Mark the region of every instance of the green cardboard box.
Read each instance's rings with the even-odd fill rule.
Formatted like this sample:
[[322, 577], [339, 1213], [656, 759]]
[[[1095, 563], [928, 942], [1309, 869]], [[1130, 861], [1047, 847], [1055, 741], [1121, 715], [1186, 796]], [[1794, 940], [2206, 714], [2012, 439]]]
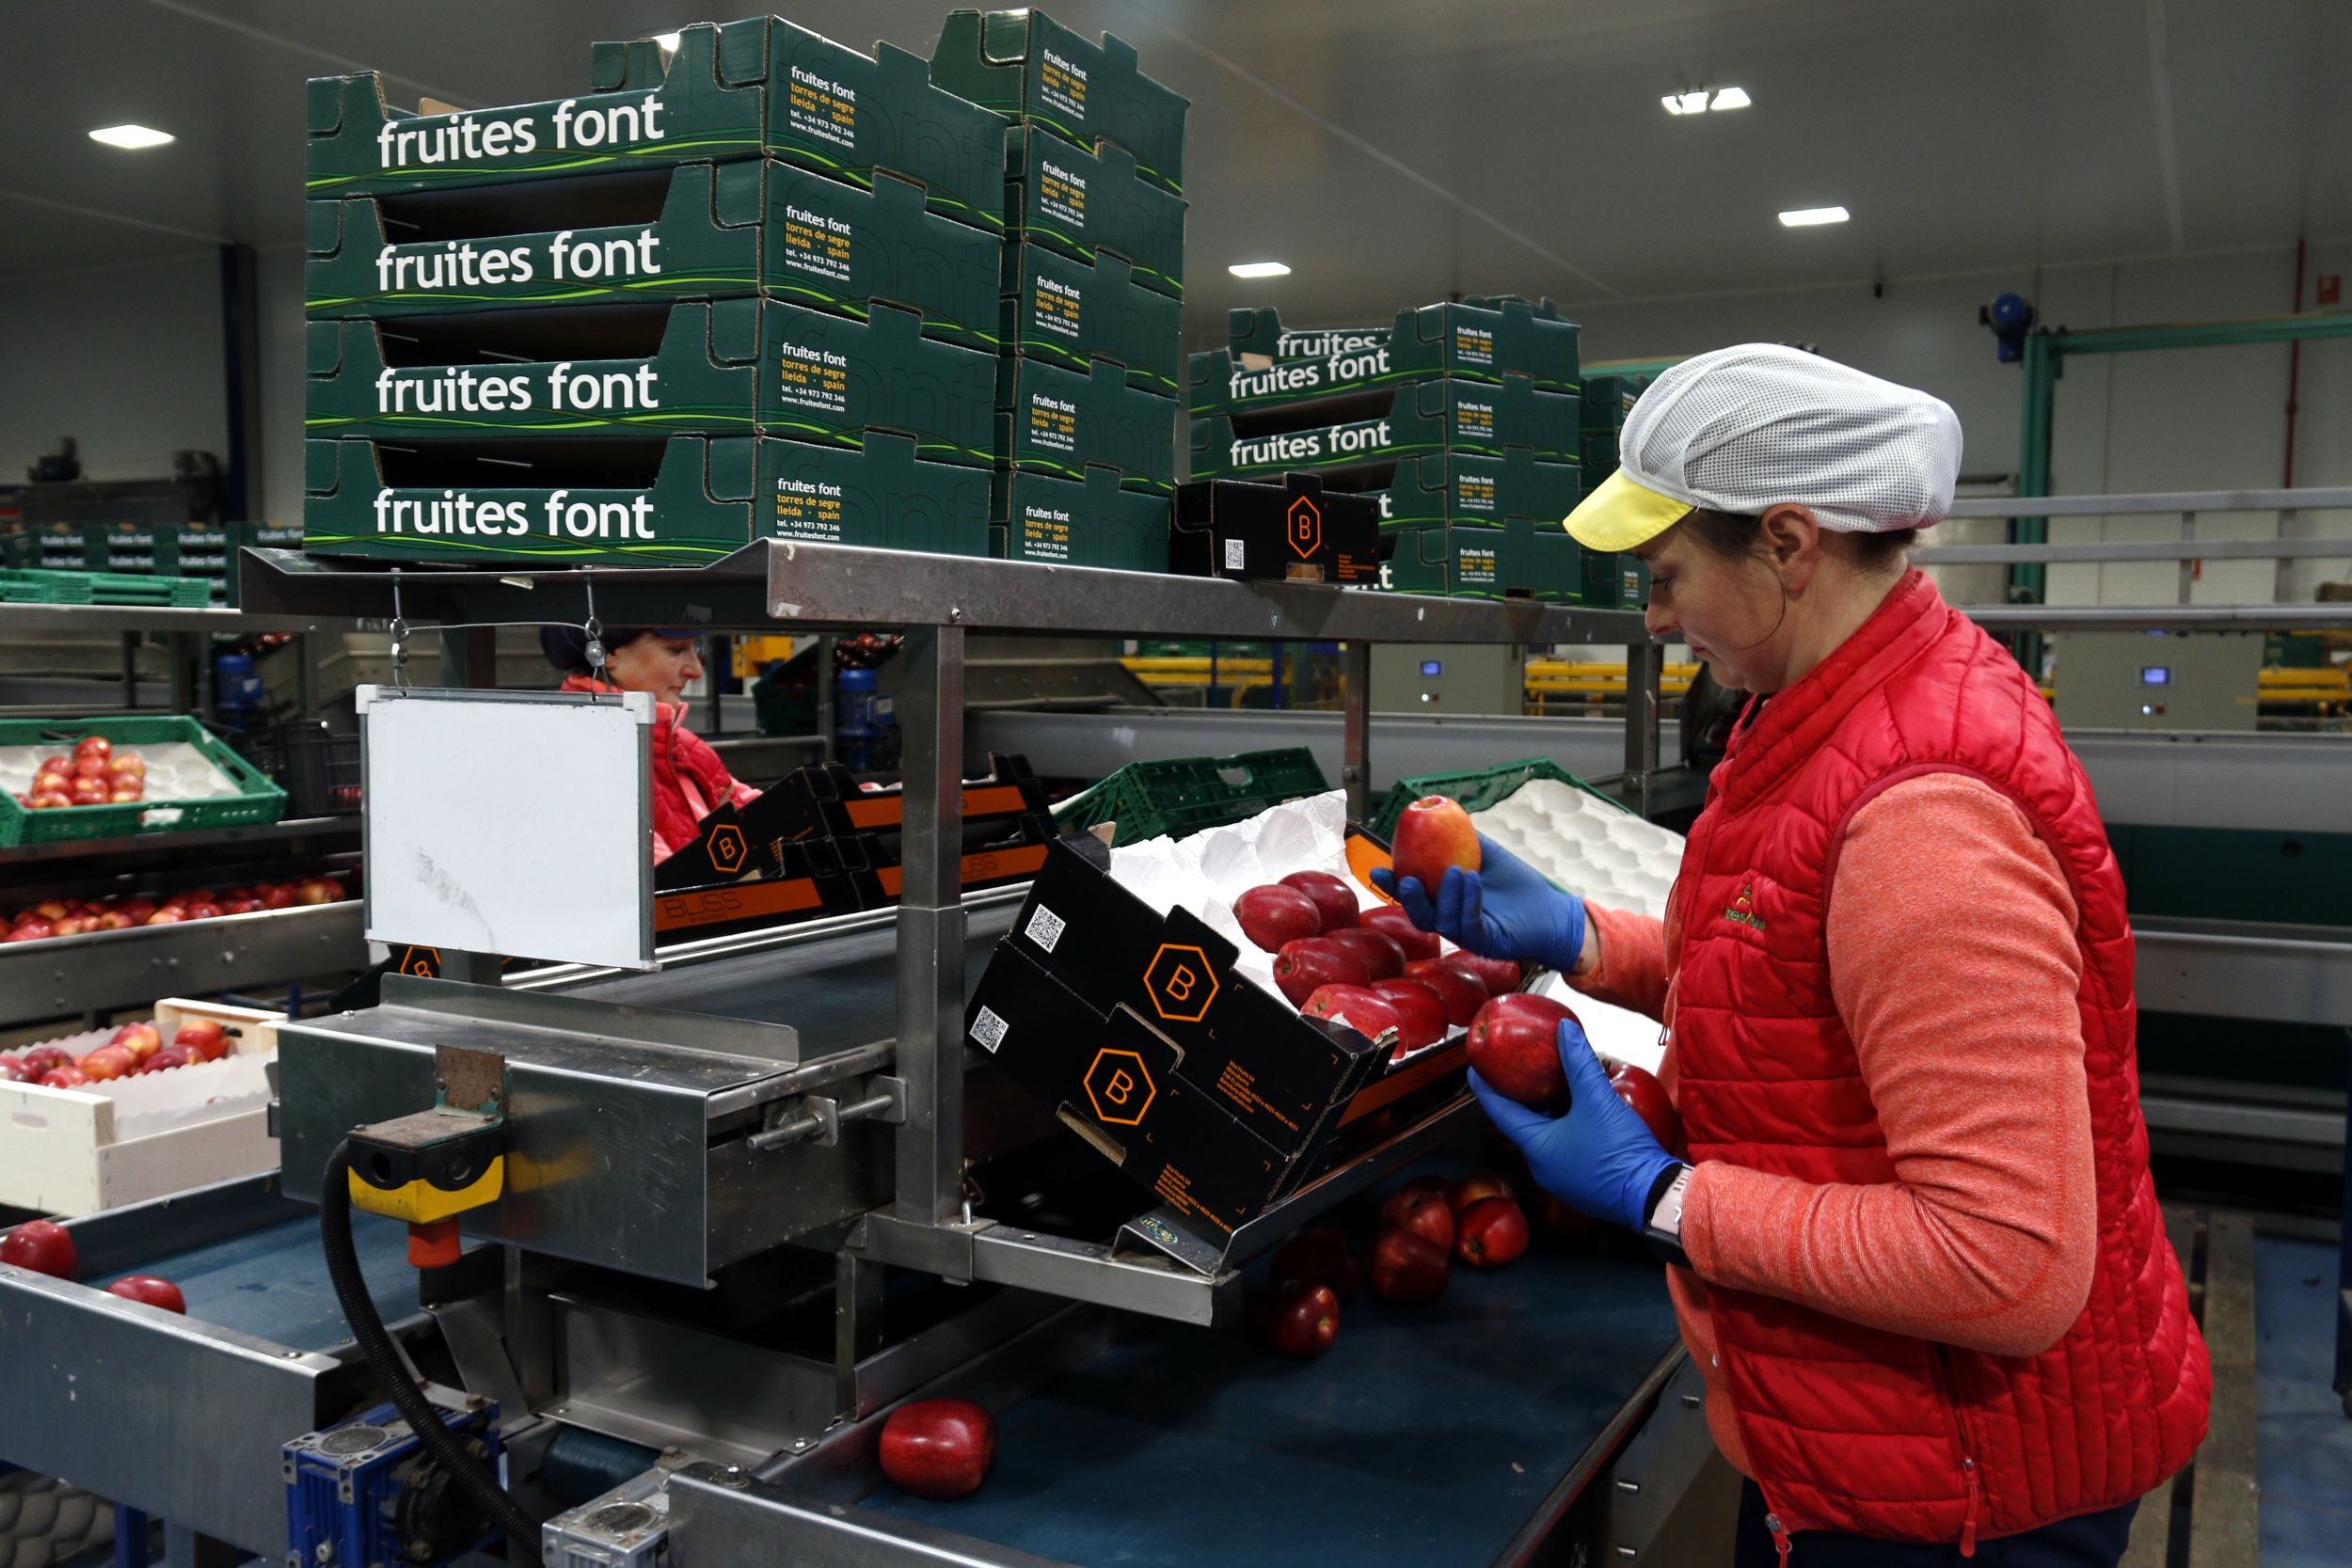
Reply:
[[1379, 585], [1384, 591], [1455, 597], [1528, 598], [1556, 602], [1580, 602], [1585, 588], [1584, 553], [1557, 522], [1514, 515], [1498, 527], [1436, 527], [1404, 531], [1394, 536], [1388, 559], [1382, 564]]
[[1580, 495], [1577, 465], [1540, 461], [1527, 449], [1514, 449], [1501, 457], [1454, 452], [1406, 458], [1391, 465], [1373, 465], [1324, 471], [1327, 487], [1372, 495], [1379, 507], [1383, 538], [1409, 530], [1441, 526], [1496, 528], [1512, 515], [1563, 520]]
[[[879, 305], [865, 321], [756, 297], [670, 306], [653, 355], [624, 353], [643, 325], [609, 312], [455, 317], [388, 330], [368, 320], [310, 324], [307, 432], [313, 436], [604, 437], [653, 434], [757, 435], [856, 447], [868, 430], [892, 430], [913, 436], [923, 459], [987, 467], [993, 462], [995, 362], [989, 355], [924, 338], [914, 312]], [[575, 358], [549, 358], [548, 338], [564, 341]], [[401, 365], [386, 365], [387, 341], [402, 345]]]
[[934, 84], [1012, 119], [1044, 127], [1070, 141], [1088, 147], [1107, 139], [1134, 155], [1140, 174], [1181, 195], [1183, 148], [1188, 100], [1139, 71], [1136, 49], [1114, 35], [1105, 34], [1099, 45], [1039, 11], [958, 9], [947, 16], [930, 65]]
[[1012, 468], [1079, 480], [1095, 465], [1116, 469], [1123, 486], [1166, 495], [1173, 492], [1176, 403], [1133, 387], [1120, 364], [1094, 359], [1085, 374], [1041, 360], [1007, 356], [998, 359], [999, 454]]
[[1021, 236], [1091, 263], [1103, 248], [1116, 252], [1131, 265], [1135, 281], [1172, 298], [1182, 298], [1184, 232], [1186, 204], [1183, 198], [1140, 177], [1132, 154], [1108, 142], [1090, 151], [1035, 126], [1015, 125], [1008, 136], [1004, 212], [1009, 228]]
[[1168, 571], [1170, 503], [1167, 498], [1120, 487], [1112, 470], [1093, 467], [1076, 483], [1041, 473], [1004, 470], [995, 475], [992, 503], [991, 553], [997, 558], [1159, 573]]
[[[999, 239], [926, 210], [921, 187], [887, 174], [859, 187], [771, 160], [680, 165], [657, 193], [633, 181], [586, 180], [541, 185], [528, 205], [502, 192], [319, 200], [307, 203], [306, 307], [311, 319], [410, 315], [661, 300], [729, 298], [761, 293], [861, 316], [877, 301], [920, 310], [928, 335], [986, 350], [997, 347]], [[387, 233], [421, 230], [430, 238], [390, 245]]]
[[1451, 451], [1499, 456], [1512, 447], [1528, 447], [1542, 458], [1558, 459], [1576, 450], [1577, 400], [1565, 394], [1538, 390], [1528, 378], [1511, 375], [1499, 384], [1449, 377], [1377, 391], [1366, 400], [1380, 408], [1376, 414], [1313, 428], [1292, 430], [1256, 430], [1277, 418], [1272, 414], [1196, 417], [1191, 422], [1191, 476], [1248, 478], [1382, 461]]
[[1091, 265], [1044, 245], [1011, 239], [1004, 245], [1004, 283], [999, 332], [1004, 349], [1085, 372], [1093, 358], [1107, 358], [1124, 365], [1130, 385], [1172, 400], [1181, 394], [1181, 302], [1136, 282], [1129, 262], [1112, 251], [1099, 251]]
[[508, 561], [544, 564], [705, 565], [762, 536], [970, 555], [987, 553], [989, 473], [978, 468], [919, 461], [911, 439], [877, 431], [858, 450], [755, 437], [671, 436], [658, 447], [658, 467], [647, 480], [615, 484], [592, 463], [578, 469], [587, 482], [572, 485], [538, 471], [535, 484], [517, 486], [508, 447], [458, 444], [404, 450], [359, 438], [306, 442], [305, 549], [310, 553], [485, 563]]
[[1654, 375], [1596, 372], [1583, 379], [1579, 427], [1585, 432], [1619, 432], [1639, 396], [1655, 379]]
[[872, 58], [773, 16], [686, 27], [674, 55], [649, 39], [593, 47], [591, 91], [577, 97], [480, 110], [414, 115], [387, 105], [377, 72], [310, 80], [305, 192], [311, 197], [428, 190], [675, 164], [771, 156], [863, 185], [882, 170], [921, 182], [932, 210], [976, 227], [1001, 232], [1005, 118], [932, 86], [923, 59], [882, 43]]
[[[1229, 316], [1229, 347], [1192, 355], [1189, 361], [1190, 403], [1195, 414], [1232, 413], [1356, 395], [1387, 385], [1452, 376], [1500, 382], [1507, 373], [1528, 376], [1544, 391], [1578, 392], [1578, 325], [1539, 317], [1528, 301], [1511, 299], [1497, 309], [1450, 303], [1400, 311], [1383, 340], [1361, 347], [1340, 347], [1317, 358], [1276, 357], [1286, 336], [1275, 309], [1234, 309]], [[1358, 341], [1351, 329], [1342, 329], [1343, 343]]]

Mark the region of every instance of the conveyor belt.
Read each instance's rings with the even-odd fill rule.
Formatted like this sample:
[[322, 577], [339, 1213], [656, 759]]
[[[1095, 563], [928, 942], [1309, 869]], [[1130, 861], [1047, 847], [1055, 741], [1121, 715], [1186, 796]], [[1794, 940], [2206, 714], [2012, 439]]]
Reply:
[[995, 1465], [983, 1490], [962, 1502], [924, 1502], [885, 1484], [866, 1506], [1068, 1563], [1132, 1568], [1222, 1563], [1489, 1564], [1625, 1405], [1630, 1392], [1676, 1342], [1662, 1271], [1632, 1257], [1539, 1246], [1518, 1264], [1489, 1275], [1457, 1269], [1448, 1294], [1433, 1308], [1392, 1308], [1360, 1295], [1346, 1307], [1335, 1347], [1312, 1364], [1284, 1360], [1259, 1346], [1247, 1329], [1160, 1325], [1114, 1344], [1095, 1361], [1003, 1414]]
[[[887, 1037], [895, 1033], [897, 938], [893, 927], [641, 974], [598, 979], [567, 990], [566, 994], [797, 1027], [804, 1053], [819, 1053]], [[1016, 909], [1009, 905], [972, 911], [968, 918], [965, 966], [967, 992], [977, 980], [999, 939], [1009, 930]]]
[[[168, 1279], [181, 1288], [191, 1318], [304, 1351], [333, 1351], [351, 1338], [328, 1280], [315, 1217], [296, 1217], [199, 1247], [142, 1261], [136, 1271]], [[397, 1222], [355, 1212], [355, 1243], [377, 1310], [387, 1323], [396, 1323], [420, 1312], [416, 1271], [406, 1262], [406, 1226]]]

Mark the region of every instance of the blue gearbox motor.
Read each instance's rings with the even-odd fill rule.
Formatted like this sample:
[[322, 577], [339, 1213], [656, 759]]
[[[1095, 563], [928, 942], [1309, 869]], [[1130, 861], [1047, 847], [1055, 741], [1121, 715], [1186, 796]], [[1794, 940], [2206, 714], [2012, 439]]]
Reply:
[[[290, 1561], [307, 1568], [430, 1568], [496, 1544], [501, 1530], [422, 1446], [394, 1406], [387, 1402], [354, 1420], [300, 1437], [284, 1446]], [[477, 1461], [504, 1479], [497, 1405], [476, 1399], [453, 1406], [437, 1390], [430, 1393], [449, 1430], [459, 1435]]]

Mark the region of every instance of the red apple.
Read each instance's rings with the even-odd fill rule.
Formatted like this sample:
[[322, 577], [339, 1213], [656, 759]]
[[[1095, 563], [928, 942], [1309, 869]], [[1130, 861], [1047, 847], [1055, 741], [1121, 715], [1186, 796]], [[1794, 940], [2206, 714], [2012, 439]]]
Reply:
[[985, 1408], [963, 1400], [942, 1399], [916, 1402], [901, 1406], [887, 1418], [880, 1439], [879, 1455], [882, 1473], [902, 1491], [937, 1501], [967, 1497], [982, 1483], [993, 1461], [996, 1440], [994, 1419]]
[[61, 1279], [72, 1280], [78, 1270], [78, 1253], [70, 1232], [63, 1227], [48, 1220], [34, 1220], [18, 1225], [0, 1238], [0, 1263]]
[[56, 769], [39, 772], [36, 776], [31, 792], [36, 799], [52, 794], [64, 794], [71, 790], [72, 775], [69, 769]]
[[144, 924], [151, 926], [183, 922], [184, 918], [181, 909], [168, 906], [156, 911], [148, 917]]
[[1523, 1256], [1529, 1242], [1528, 1221], [1517, 1203], [1508, 1197], [1489, 1196], [1470, 1204], [1459, 1217], [1454, 1249], [1456, 1258], [1475, 1268], [1500, 1268]]
[[340, 901], [342, 896], [342, 889], [338, 883], [324, 878], [307, 879], [298, 884], [294, 893], [294, 902], [301, 905], [317, 905]]
[[108, 758], [96, 754], [85, 754], [74, 757], [71, 771], [73, 778], [93, 777], [104, 780], [109, 774]]
[[263, 906], [259, 900], [249, 897], [233, 900], [222, 906], [222, 913], [231, 915], [243, 914], [263, 911]]
[[1373, 980], [1391, 978], [1402, 974], [1405, 959], [1404, 952], [1393, 940], [1376, 931], [1359, 926], [1328, 933], [1326, 939], [1357, 952], [1364, 961]]
[[30, 801], [31, 809], [46, 810], [70, 809], [76, 804], [71, 794], [63, 789], [37, 793]]
[[294, 902], [294, 892], [291, 886], [283, 884], [272, 884], [258, 891], [258, 895], [263, 908], [269, 910], [284, 909]]
[[35, 917], [22, 920], [9, 930], [5, 940], [11, 942], [40, 940], [44, 940], [56, 934], [55, 925], [47, 920]]
[[76, 777], [69, 794], [72, 806], [84, 806], [107, 803], [110, 791], [103, 778]]
[[190, 1020], [177, 1031], [171, 1043], [175, 1046], [187, 1049], [205, 1061], [217, 1060], [228, 1053], [228, 1041], [225, 1029], [219, 1022], [207, 1019]]
[[1371, 990], [1391, 1005], [1400, 1020], [1399, 1050], [1407, 1052], [1421, 1049], [1442, 1038], [1447, 1029], [1447, 1006], [1436, 990], [1424, 982], [1407, 977], [1375, 981]]
[[1340, 1305], [1329, 1286], [1304, 1279], [1290, 1279], [1259, 1295], [1252, 1303], [1252, 1319], [1263, 1340], [1280, 1354], [1300, 1359], [1313, 1359], [1326, 1352], [1336, 1338], [1340, 1317]]
[[1457, 1216], [1471, 1204], [1488, 1197], [1501, 1197], [1517, 1201], [1510, 1183], [1501, 1174], [1491, 1171], [1479, 1171], [1460, 1179], [1448, 1190], [1449, 1204]]
[[106, 1293], [183, 1315], [187, 1310], [182, 1291], [173, 1283], [156, 1276], [134, 1275], [118, 1280], [105, 1287]]
[[1373, 1243], [1368, 1275], [1371, 1294], [1383, 1301], [1402, 1305], [1421, 1305], [1435, 1301], [1443, 1293], [1451, 1277], [1448, 1249], [1415, 1232], [1392, 1228], [1380, 1231]]
[[1270, 1277], [1276, 1284], [1295, 1280], [1328, 1287], [1337, 1303], [1343, 1304], [1354, 1297], [1360, 1282], [1360, 1270], [1343, 1232], [1334, 1227], [1317, 1227], [1298, 1232], [1277, 1250], [1270, 1262]]
[[1517, 992], [1489, 999], [1473, 1020], [1469, 1032], [1470, 1067], [1495, 1091], [1518, 1102], [1555, 1115], [1565, 1108], [1568, 1091], [1557, 1040], [1559, 1023], [1574, 1020], [1574, 1013], [1557, 1002], [1529, 993]]
[[133, 925], [144, 924], [148, 916], [154, 912], [157, 907], [152, 901], [139, 897], [132, 897], [121, 901], [114, 907], [114, 912], [118, 912]]
[[1321, 929], [1327, 932], [1353, 927], [1359, 923], [1359, 905], [1352, 886], [1347, 880], [1331, 873], [1309, 870], [1293, 873], [1280, 879], [1280, 885], [1291, 887], [1304, 894], [1314, 903], [1321, 920]]
[[112, 776], [143, 779], [148, 769], [144, 758], [135, 753], [124, 752], [110, 757], [108, 761], [108, 771]]
[[1439, 957], [1440, 947], [1438, 936], [1417, 927], [1403, 909], [1391, 905], [1364, 911], [1359, 923], [1366, 928], [1375, 930], [1394, 941], [1407, 960], [1434, 958]]
[[106, 798], [107, 803], [135, 803], [143, 800], [143, 791], [135, 787], [125, 787], [118, 786], [108, 792]]
[[70, 901], [58, 899], [49, 899], [36, 905], [32, 912], [43, 920], [54, 922], [71, 917], [77, 912], [77, 906]]
[[1484, 983], [1454, 956], [1408, 960], [1403, 977], [1422, 982], [1438, 995], [1445, 1008], [1449, 1026], [1467, 1026], [1489, 994]]
[[116, 930], [129, 927], [134, 922], [127, 916], [118, 911], [110, 911], [95, 917], [95, 928], [101, 930]]
[[1447, 956], [1460, 962], [1485, 985], [1490, 995], [1500, 996], [1517, 991], [1522, 983], [1524, 976], [1522, 966], [1516, 960], [1488, 958], [1460, 950]]
[[72, 1088], [84, 1086], [94, 1081], [76, 1065], [69, 1064], [45, 1073], [37, 1081], [43, 1086]]
[[1393, 1006], [1368, 988], [1350, 985], [1327, 985], [1318, 989], [1300, 1010], [1304, 1016], [1323, 1018], [1347, 1025], [1373, 1041], [1394, 1031], [1401, 1036], [1402, 1021]]
[[1357, 954], [1327, 937], [1300, 939], [1285, 944], [1277, 955], [1273, 968], [1278, 987], [1294, 1006], [1303, 1006], [1316, 990], [1327, 985], [1368, 985], [1372, 977], [1368, 966]]
[[0, 1082], [15, 1083], [31, 1081], [34, 1076], [26, 1071], [22, 1061], [14, 1055], [0, 1053]]
[[26, 1071], [36, 1078], [58, 1068], [72, 1065], [72, 1059], [69, 1053], [55, 1045], [42, 1045], [34, 1047], [20, 1053], [19, 1059]]
[[97, 735], [87, 735], [78, 741], [73, 750], [73, 755], [77, 761], [87, 756], [95, 756], [103, 760], [110, 756], [113, 750], [113, 743], [107, 737]]
[[1391, 1194], [1384, 1204], [1379, 1217], [1382, 1228], [1405, 1230], [1420, 1236], [1442, 1249], [1453, 1246], [1456, 1227], [1442, 1180], [1435, 1191], [1415, 1182]]
[[1424, 796], [1403, 809], [1392, 835], [1392, 865], [1398, 879], [1415, 879], [1434, 902], [1446, 870], [1456, 866], [1474, 872], [1481, 865], [1481, 851], [1476, 832], [1468, 813], [1455, 801], [1441, 796]]
[[1264, 952], [1277, 953], [1289, 942], [1318, 936], [1323, 927], [1314, 902], [1301, 891], [1278, 885], [1252, 887], [1235, 897], [1232, 910], [1245, 936]]
[[55, 923], [54, 931], [57, 937], [68, 937], [81, 934], [87, 930], [95, 928], [94, 917], [70, 916]]
[[184, 1047], [175, 1045], [160, 1049], [141, 1062], [135, 1070], [139, 1074], [167, 1070], [186, 1066], [203, 1059]]
[[1651, 1073], [1629, 1064], [1620, 1064], [1610, 1073], [1610, 1082], [1621, 1100], [1640, 1117], [1662, 1148], [1674, 1149], [1678, 1138], [1677, 1111], [1660, 1081]]
[[76, 1065], [88, 1079], [96, 1083], [127, 1076], [135, 1069], [138, 1058], [125, 1048], [118, 1046], [103, 1046], [92, 1051], [81, 1058]]
[[205, 920], [218, 917], [223, 912], [217, 905], [208, 902], [194, 902], [183, 907], [181, 912], [184, 920], [191, 921]]
[[70, 754], [53, 754], [40, 759], [36, 768], [36, 773], [50, 772], [70, 773], [72, 760]]
[[135, 1022], [123, 1025], [114, 1031], [107, 1043], [128, 1049], [137, 1060], [145, 1060], [163, 1047], [160, 1033], [151, 1022]]

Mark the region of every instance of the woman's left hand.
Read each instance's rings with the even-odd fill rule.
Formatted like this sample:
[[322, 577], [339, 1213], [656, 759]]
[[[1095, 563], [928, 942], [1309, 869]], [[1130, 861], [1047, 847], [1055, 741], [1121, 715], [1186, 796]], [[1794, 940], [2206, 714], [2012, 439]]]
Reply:
[[1617, 1096], [1579, 1024], [1565, 1020], [1558, 1028], [1558, 1048], [1570, 1089], [1570, 1109], [1559, 1117], [1549, 1117], [1495, 1092], [1473, 1070], [1468, 1081], [1492, 1122], [1522, 1150], [1536, 1182], [1559, 1200], [1592, 1217], [1612, 1221], [1638, 1232], [1645, 1227], [1647, 1198], [1661, 1171], [1678, 1162], [1659, 1144], [1643, 1119]]

